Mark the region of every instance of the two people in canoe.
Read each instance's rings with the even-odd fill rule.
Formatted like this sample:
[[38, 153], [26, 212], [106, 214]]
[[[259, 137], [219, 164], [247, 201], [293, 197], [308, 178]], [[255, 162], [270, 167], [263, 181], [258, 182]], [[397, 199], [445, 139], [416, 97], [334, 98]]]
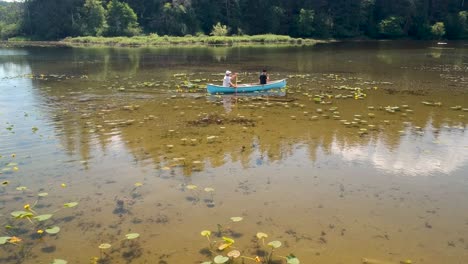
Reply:
[[[223, 79], [223, 86], [226, 87], [230, 87], [237, 88], [237, 73], [232, 73], [231, 71], [227, 70]], [[267, 73], [266, 69], [263, 69], [259, 77], [259, 83], [262, 85], [267, 84], [268, 80], [269, 82], [269, 77]]]

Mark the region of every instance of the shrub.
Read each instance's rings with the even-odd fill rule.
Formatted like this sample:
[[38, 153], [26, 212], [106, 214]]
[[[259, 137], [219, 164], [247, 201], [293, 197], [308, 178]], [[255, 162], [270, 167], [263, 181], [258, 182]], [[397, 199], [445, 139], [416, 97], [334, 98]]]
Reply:
[[386, 19], [382, 20], [379, 24], [379, 33], [386, 37], [394, 38], [403, 36], [405, 34], [403, 28], [403, 20], [401, 17], [391, 16]]
[[228, 32], [228, 29], [226, 25], [222, 25], [219, 21], [216, 25], [214, 25], [212, 30], [210, 34], [210, 35], [215, 36], [227, 36]]
[[435, 38], [439, 39], [443, 36], [444, 36], [446, 32], [445, 30], [445, 26], [443, 22], [436, 22], [431, 28], [431, 33]]

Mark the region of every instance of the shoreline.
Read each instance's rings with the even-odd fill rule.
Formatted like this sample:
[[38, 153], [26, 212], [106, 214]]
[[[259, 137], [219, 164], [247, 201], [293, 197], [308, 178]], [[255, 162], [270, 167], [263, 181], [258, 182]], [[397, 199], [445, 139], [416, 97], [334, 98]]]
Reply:
[[312, 45], [336, 42], [336, 40], [325, 40], [311, 39], [293, 38], [288, 36], [272, 35], [236, 36], [225, 37], [205, 36], [194, 37], [190, 36], [181, 37], [167, 36], [151, 36], [119, 37], [81, 37], [67, 38], [57, 41], [19, 41], [13, 40], [0, 42], [0, 47], [126, 47], [130, 48], [153, 47], [169, 47], [173, 46], [184, 47], [223, 47], [246, 46], [264, 46], [268, 45], [283, 46], [314, 46]]

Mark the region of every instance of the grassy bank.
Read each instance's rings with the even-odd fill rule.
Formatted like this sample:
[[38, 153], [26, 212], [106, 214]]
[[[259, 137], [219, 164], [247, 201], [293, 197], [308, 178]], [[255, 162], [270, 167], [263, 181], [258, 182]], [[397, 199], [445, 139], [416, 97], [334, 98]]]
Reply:
[[143, 46], [185, 45], [233, 45], [268, 44], [291, 45], [313, 45], [321, 41], [311, 39], [293, 38], [288, 36], [267, 34], [268, 35], [240, 36], [183, 36], [185, 37], [151, 35], [147, 36], [121, 37], [83, 37], [65, 38], [62, 42], [74, 45], [91, 45], [114, 46], [132, 46], [136, 47]]

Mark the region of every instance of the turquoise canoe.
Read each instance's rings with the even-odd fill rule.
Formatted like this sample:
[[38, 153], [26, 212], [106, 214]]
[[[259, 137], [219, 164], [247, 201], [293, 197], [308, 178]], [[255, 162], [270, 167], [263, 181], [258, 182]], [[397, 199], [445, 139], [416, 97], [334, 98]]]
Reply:
[[227, 87], [211, 84], [207, 84], [207, 87], [208, 93], [212, 94], [223, 93], [221, 94], [232, 93], [246, 93], [266, 91], [268, 90], [284, 88], [286, 85], [286, 78], [281, 80], [268, 82], [268, 83], [264, 85], [256, 84], [239, 84], [237, 88], [231, 87]]

